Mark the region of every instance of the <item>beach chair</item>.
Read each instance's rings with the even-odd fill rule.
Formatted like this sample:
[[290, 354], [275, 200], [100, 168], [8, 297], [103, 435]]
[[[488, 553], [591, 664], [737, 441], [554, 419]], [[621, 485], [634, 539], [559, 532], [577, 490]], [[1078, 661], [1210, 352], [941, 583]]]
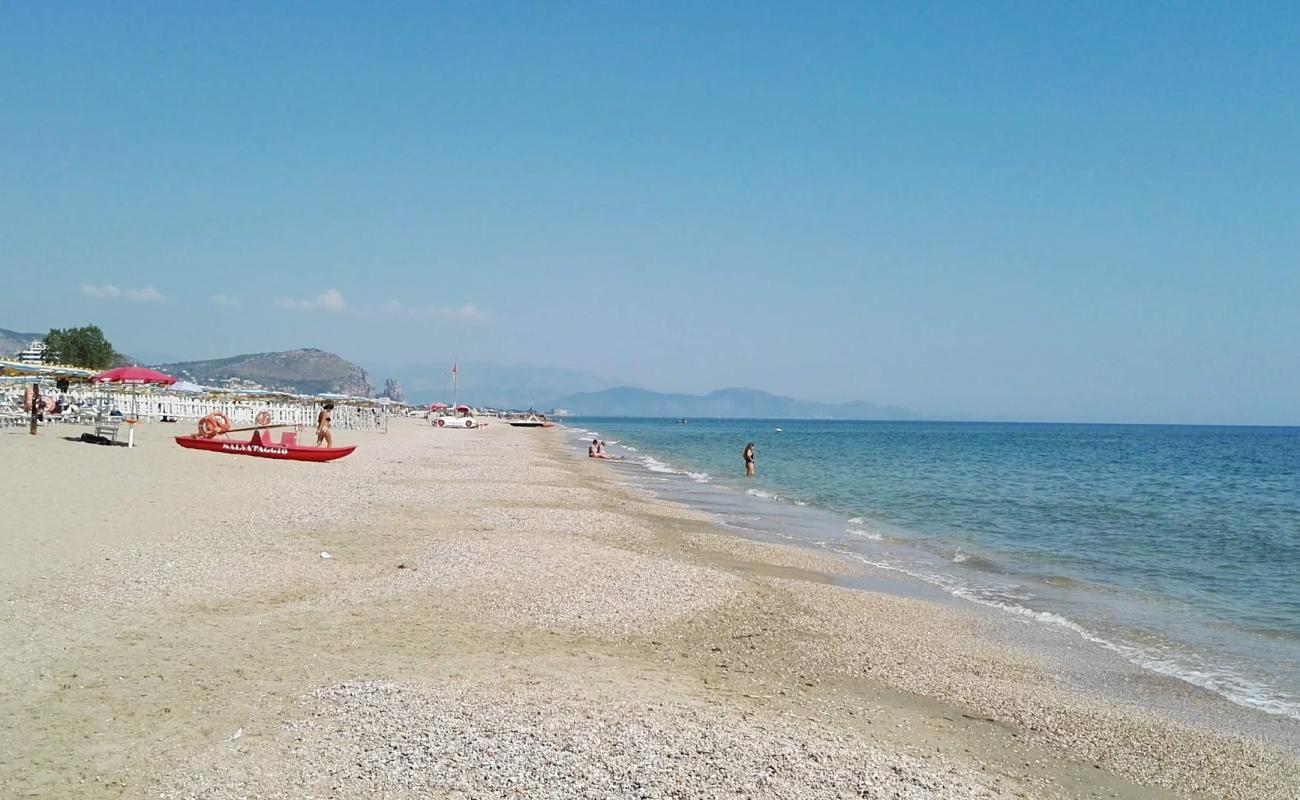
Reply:
[[102, 415], [95, 420], [95, 434], [110, 439], [113, 444], [117, 444], [118, 435], [120, 423], [120, 418], [104, 415]]

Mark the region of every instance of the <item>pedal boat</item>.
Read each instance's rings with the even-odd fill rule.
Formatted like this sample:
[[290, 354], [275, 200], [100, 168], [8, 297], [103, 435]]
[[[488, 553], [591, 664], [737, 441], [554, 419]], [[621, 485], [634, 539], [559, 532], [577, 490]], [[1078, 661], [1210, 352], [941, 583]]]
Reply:
[[301, 445], [296, 444], [296, 432], [283, 432], [279, 443], [274, 442], [272, 433], [268, 430], [255, 430], [248, 442], [223, 438], [204, 438], [192, 436], [176, 436], [175, 440], [180, 446], [191, 449], [275, 459], [316, 462], [327, 462], [349, 455], [356, 449], [356, 445], [330, 448]]

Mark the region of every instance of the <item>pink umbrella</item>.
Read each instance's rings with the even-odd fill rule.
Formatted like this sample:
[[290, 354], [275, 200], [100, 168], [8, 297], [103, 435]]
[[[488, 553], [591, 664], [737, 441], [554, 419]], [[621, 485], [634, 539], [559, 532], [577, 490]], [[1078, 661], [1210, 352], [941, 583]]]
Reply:
[[448, 404], [437, 402], [430, 405], [430, 410], [439, 410], [448, 408]]
[[91, 380], [97, 383], [107, 382], [139, 385], [150, 384], [170, 385], [176, 383], [176, 378], [153, 370], [137, 366], [115, 368], [94, 376]]
[[[90, 379], [96, 383], [117, 383], [136, 387], [147, 384], [170, 385], [175, 383], [177, 379], [173, 377], [157, 371], [137, 366], [115, 368], [101, 373]], [[132, 394], [133, 400], [132, 419], [127, 422], [133, 424], [138, 417], [137, 410], [137, 392], [133, 390]], [[133, 446], [134, 428], [131, 428], [128, 438], [128, 447]]]

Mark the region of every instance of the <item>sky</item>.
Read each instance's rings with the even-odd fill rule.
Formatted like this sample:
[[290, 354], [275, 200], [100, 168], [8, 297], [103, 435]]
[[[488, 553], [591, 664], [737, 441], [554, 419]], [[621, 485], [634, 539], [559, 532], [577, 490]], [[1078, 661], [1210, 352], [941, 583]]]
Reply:
[[492, 3], [318, 4], [5, 4], [0, 26], [0, 327], [22, 331], [98, 323], [121, 350], [153, 362], [316, 346], [365, 364], [517, 363], [582, 370], [668, 392], [748, 386], [820, 401], [873, 400], [937, 416], [1024, 420], [1300, 424], [1300, 5], [1281, 3]]

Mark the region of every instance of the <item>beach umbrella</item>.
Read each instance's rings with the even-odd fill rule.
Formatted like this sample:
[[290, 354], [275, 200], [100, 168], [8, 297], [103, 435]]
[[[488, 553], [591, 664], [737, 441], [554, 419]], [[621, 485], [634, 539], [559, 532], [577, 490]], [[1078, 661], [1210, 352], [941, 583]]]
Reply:
[[97, 383], [118, 383], [130, 385], [143, 385], [147, 384], [170, 385], [177, 383], [177, 378], [147, 368], [136, 366], [114, 368], [95, 375], [91, 380]]
[[435, 402], [429, 406], [429, 410], [443, 410], [448, 408], [447, 404], [440, 402]]
[[[115, 368], [95, 375], [91, 380], [96, 383], [114, 383], [132, 386], [132, 396], [133, 400], [132, 419], [128, 422], [133, 425], [137, 417], [138, 387], [145, 385], [165, 385], [169, 386], [177, 382], [176, 378], [157, 371], [137, 366]], [[133, 447], [133, 440], [134, 428], [131, 427], [128, 438], [128, 447]]]
[[191, 394], [200, 394], [207, 393], [209, 390], [195, 383], [187, 381], [178, 381], [171, 386], [171, 391], [180, 393]]
[[95, 374], [93, 370], [67, 366], [38, 364], [0, 360], [0, 376], [26, 378], [39, 378], [81, 380], [91, 379]]

